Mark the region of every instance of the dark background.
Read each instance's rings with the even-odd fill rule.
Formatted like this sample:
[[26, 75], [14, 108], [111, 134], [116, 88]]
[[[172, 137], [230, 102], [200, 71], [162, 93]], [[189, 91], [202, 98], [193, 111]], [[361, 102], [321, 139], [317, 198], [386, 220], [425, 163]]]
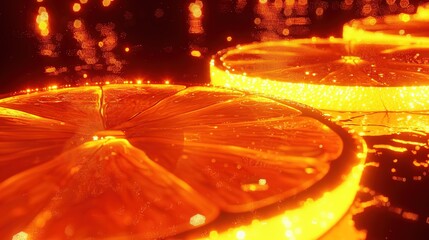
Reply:
[[[45, 0], [41, 3], [27, 0], [3, 1], [0, 11], [1, 37], [0, 94], [23, 89], [44, 86], [54, 83], [59, 84], [71, 84], [81, 81], [83, 72], [75, 72], [73, 68], [84, 64], [75, 54], [79, 47], [68, 25], [75, 19], [80, 18], [85, 20], [90, 35], [97, 39], [96, 23], [114, 23], [116, 33], [120, 38], [114, 52], [125, 63], [120, 73], [115, 74], [115, 76], [132, 79], [139, 78], [154, 81], [169, 79], [175, 82], [209, 82], [208, 63], [211, 55], [221, 49], [241, 43], [247, 43], [255, 41], [288, 38], [299, 38], [311, 36], [341, 36], [342, 24], [353, 18], [371, 15], [380, 15], [403, 12], [413, 12], [421, 1], [392, 0], [382, 1], [360, 0], [330, 1], [314, 0], [302, 1], [294, 0], [294, 11], [289, 17], [281, 13], [284, 8], [276, 9], [272, 7], [276, 1], [270, 0], [265, 5], [271, 5], [264, 14], [257, 8], [264, 5], [257, 0], [204, 0], [202, 23], [205, 32], [197, 34], [189, 34], [189, 4], [195, 1], [173, 0], [115, 0], [108, 8], [101, 6], [101, 0], [89, 0], [78, 13], [72, 12], [72, 5], [79, 0], [67, 1]], [[37, 34], [35, 20], [39, 6], [47, 7], [49, 13], [51, 38], [57, 46], [58, 57], [53, 58], [40, 55], [41, 37]], [[287, 36], [281, 34], [274, 26], [284, 25], [285, 20], [296, 17], [302, 17], [309, 20], [309, 24], [286, 26], [290, 32]], [[58, 75], [45, 74], [46, 66], [62, 67], [67, 66], [69, 71]], [[95, 71], [89, 70], [87, 81], [93, 81], [98, 76], [112, 75], [104, 70]], [[190, 57], [190, 50], [196, 48], [203, 54], [201, 58]], [[373, 10], [364, 13], [362, 9], [369, 4]], [[254, 20], [257, 16], [262, 20], [260, 25], [255, 25]], [[316, 13], [317, 8], [323, 8], [323, 14], [319, 16]], [[132, 49], [128, 54], [122, 50], [127, 46]], [[270, 17], [270, 12], [276, 12], [276, 17]], [[227, 41], [226, 36], [231, 36], [233, 41]], [[304, 11], [296, 12], [299, 8]]]
[[[208, 65], [211, 55], [224, 48], [255, 41], [318, 36], [324, 37], [333, 36], [341, 37], [342, 25], [351, 19], [371, 15], [376, 16], [403, 12], [413, 13], [418, 5], [425, 1], [387, 0], [343, 0], [333, 1], [311, 0], [296, 0], [291, 15], [286, 16], [283, 12], [285, 7], [278, 9], [273, 8], [276, 1], [270, 0], [264, 5], [257, 0], [203, 0], [203, 16], [201, 20], [204, 31], [199, 33], [189, 33], [191, 20], [188, 5], [196, 1], [173, 0], [115, 0], [108, 8], [102, 7], [101, 0], [89, 0], [79, 13], [72, 12], [73, 1], [45, 0], [41, 3], [27, 0], [3, 1], [0, 8], [1, 52], [0, 77], [0, 95], [29, 88], [42, 87], [51, 84], [73, 84], [85, 82], [144, 79], [153, 82], [161, 82], [167, 79], [177, 83], [209, 83]], [[391, 168], [396, 167], [405, 175], [413, 176], [420, 173], [414, 173], [413, 161], [417, 158], [423, 161], [429, 154], [428, 148], [422, 148], [416, 155], [409, 153], [400, 155], [388, 150], [382, 150], [368, 155], [368, 162], [379, 162], [380, 168], [367, 168], [363, 176], [362, 185], [376, 191], [375, 196], [361, 191], [358, 195], [359, 201], [364, 202], [382, 196], [390, 197], [391, 207], [378, 204], [354, 216], [356, 226], [368, 232], [367, 239], [429, 239], [429, 199], [428, 194], [429, 182], [425, 180], [418, 182], [409, 181], [405, 183], [392, 180]], [[118, 39], [116, 48], [112, 51], [124, 64], [120, 72], [115, 73], [107, 71], [107, 65], [100, 60], [101, 70], [90, 66], [86, 70], [76, 71], [75, 67], [84, 67], [85, 63], [76, 54], [81, 47], [73, 37], [73, 33], [69, 25], [77, 18], [84, 19], [90, 36], [97, 40], [101, 39], [95, 28], [98, 23], [114, 23]], [[40, 50], [43, 43], [35, 28], [35, 20], [39, 6], [45, 6], [49, 11], [51, 39], [56, 45], [57, 57], [40, 56]], [[403, 132], [391, 136], [365, 137], [370, 149], [373, 145], [390, 143], [393, 137], [409, 141], [429, 142], [429, 137]], [[48, 65], [58, 68], [67, 67], [67, 72], [56, 74], [46, 74], [45, 69]], [[302, 25], [285, 25], [286, 20], [295, 18], [307, 19], [309, 23]], [[413, 221], [405, 218], [394, 209], [418, 214], [418, 221]], [[200, 50], [202, 57], [194, 57], [190, 55], [191, 50]], [[317, 8], [323, 8], [323, 14], [316, 15]], [[255, 18], [261, 18], [261, 24], [255, 24]], [[283, 31], [286, 27], [290, 31], [286, 35]], [[371, 11], [364, 11], [367, 7], [371, 5]], [[125, 52], [124, 47], [129, 47], [131, 51]], [[393, 159], [399, 159], [400, 166], [396, 163]], [[84, 73], [89, 75], [86, 79], [82, 77]], [[226, 40], [228, 36], [232, 37], [231, 41]]]

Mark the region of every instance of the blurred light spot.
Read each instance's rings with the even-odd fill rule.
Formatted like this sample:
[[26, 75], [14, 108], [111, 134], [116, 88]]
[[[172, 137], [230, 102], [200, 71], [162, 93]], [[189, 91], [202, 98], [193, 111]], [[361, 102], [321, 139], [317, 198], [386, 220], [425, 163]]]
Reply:
[[76, 19], [73, 23], [73, 27], [77, 29], [81, 28], [82, 26], [82, 21], [77, 19], [77, 21]]
[[73, 6], [74, 7], [72, 7], [74, 12], [79, 12], [81, 10], [81, 6], [80, 3], [74, 3]]
[[160, 18], [164, 16], [164, 10], [160, 8], [157, 8], [155, 11], [154, 15], [156, 18]]
[[367, 4], [369, 3], [365, 4], [362, 8], [362, 14], [365, 15], [369, 15], [371, 13], [372, 9], [372, 8], [371, 4]]
[[318, 7], [315, 12], [317, 16], [322, 16], [324, 13], [324, 9], [322, 7]]
[[362, 62], [362, 59], [360, 57], [356, 56], [343, 56], [341, 57], [344, 63], [349, 64], [357, 64]]
[[89, 1], [87, 0], [80, 0], [80, 1], [81, 4], [85, 4]]
[[284, 36], [288, 36], [290, 34], [290, 30], [286, 28], [284, 29], [283, 29], [282, 33]]
[[261, 19], [259, 18], [255, 18], [254, 20], [254, 24], [257, 25], [259, 25], [261, 23]]
[[197, 214], [193, 216], [190, 219], [190, 225], [195, 226], [199, 226], [205, 224], [206, 220], [206, 217], [205, 216], [200, 214]]
[[27, 240], [28, 238], [28, 234], [25, 232], [22, 231], [16, 234], [12, 237], [12, 240]]
[[45, 73], [54, 73], [56, 70], [56, 68], [51, 66], [52, 67], [46, 67], [45, 69]]
[[259, 3], [264, 4], [268, 3], [267, 2], [267, 0], [259, 0]]
[[409, 0], [401, 0], [399, 4], [401, 8], [407, 8], [408, 7], [410, 3], [409, 4]]
[[128, 53], [129, 51], [130, 53], [130, 48], [129, 47], [125, 47], [124, 51]]
[[110, 6], [112, 1], [114, 0], [103, 0], [102, 3], [103, 6], [106, 7]]
[[236, 238], [240, 240], [241, 240], [245, 239], [246, 235], [245, 231], [241, 230], [239, 230], [236, 234]]
[[200, 51], [196, 50], [192, 50], [191, 52], [191, 56], [196, 57], [201, 57], [201, 55], [202, 55]]
[[232, 37], [230, 36], [229, 36], [225, 39], [229, 42], [233, 41], [232, 40]]
[[83, 75], [83, 78], [87, 78], [88, 76], [85, 72]]
[[202, 1], [197, 0], [195, 3], [190, 3], [189, 8], [188, 8], [192, 15], [196, 18], [200, 18], [202, 15], [202, 9], [203, 5]]
[[38, 11], [38, 15], [36, 18], [36, 23], [40, 32], [41, 35], [44, 36], [48, 36], [49, 34], [49, 15], [45, 7], [39, 7]]
[[410, 15], [408, 14], [401, 13], [400, 15], [399, 13], [399, 17], [401, 21], [405, 22], [409, 22], [411, 19]]

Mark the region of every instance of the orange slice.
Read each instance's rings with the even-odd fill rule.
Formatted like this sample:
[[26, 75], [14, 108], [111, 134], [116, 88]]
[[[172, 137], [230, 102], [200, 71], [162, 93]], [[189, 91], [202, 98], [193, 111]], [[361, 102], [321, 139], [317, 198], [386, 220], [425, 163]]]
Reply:
[[362, 19], [355, 19], [347, 23], [343, 27], [343, 38], [348, 41], [371, 43], [379, 42], [377, 43], [416, 44], [427, 45], [429, 42], [429, 11], [423, 6], [418, 8], [417, 14], [412, 14], [412, 15], [403, 13], [396, 15], [388, 15], [381, 17], [369, 17]]
[[[0, 199], [0, 239], [26, 236], [30, 239], [101, 238], [124, 238], [153, 239], [171, 237], [207, 237], [215, 230], [217, 235], [230, 234], [224, 227], [225, 220], [230, 227], [242, 220], [227, 221], [236, 215], [245, 220], [240, 227], [245, 226], [250, 213], [256, 213], [264, 219], [279, 222], [267, 214], [277, 208], [291, 218], [288, 228], [295, 229], [312, 227], [305, 223], [311, 217], [327, 222], [301, 237], [320, 236], [335, 223], [349, 207], [357, 190], [365, 148], [364, 143], [323, 118], [320, 113], [301, 106], [230, 90], [211, 87], [189, 87], [170, 85], [108, 85], [100, 87], [83, 87], [17, 96], [0, 100], [0, 162], [1, 166]], [[313, 211], [332, 209], [332, 215], [317, 214]], [[277, 229], [282, 235], [285, 229]]]
[[380, 44], [355, 44], [336, 39], [312, 39], [256, 43], [225, 50], [218, 53], [211, 63], [211, 83], [216, 86], [222, 86], [265, 95], [281, 99], [288, 99], [303, 103], [322, 110], [349, 111], [416, 111], [429, 109], [429, 100], [426, 95], [429, 89], [427, 57], [429, 56], [429, 48]]

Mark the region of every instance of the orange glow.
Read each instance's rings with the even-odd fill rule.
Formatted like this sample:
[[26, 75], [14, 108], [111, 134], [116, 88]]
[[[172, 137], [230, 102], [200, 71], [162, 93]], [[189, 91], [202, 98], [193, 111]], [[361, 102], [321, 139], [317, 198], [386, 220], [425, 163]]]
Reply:
[[203, 2], [199, 0], [196, 0], [195, 3], [190, 3], [189, 7], [188, 8], [191, 13], [192, 14], [194, 18], [200, 18], [202, 16], [202, 12]]
[[193, 239], [266, 239], [268, 235], [272, 239], [289, 239], [303, 240], [310, 239], [318, 239], [337, 223], [349, 209], [354, 200], [356, 192], [359, 190], [359, 184], [362, 172], [364, 168], [363, 165], [366, 153], [362, 155], [361, 163], [354, 168], [348, 176], [344, 176], [344, 182], [323, 194], [321, 198], [315, 199], [310, 198], [305, 201], [300, 203], [298, 207], [290, 209], [286, 209], [283, 213], [266, 219], [255, 219], [250, 223], [246, 225], [234, 226], [224, 231], [211, 230], [208, 237], [201, 237], [202, 233], [198, 233], [189, 237]]
[[324, 14], [324, 10], [323, 7], [318, 7], [315, 12], [317, 16], [322, 16]]
[[409, 44], [418, 44], [425, 45], [429, 43], [429, 19], [424, 11], [419, 11], [421, 12], [413, 15], [403, 13], [396, 15], [389, 15], [377, 18], [373, 17], [370, 17], [362, 19], [353, 20], [343, 26], [343, 38], [348, 41], [354, 42], [371, 43], [382, 43]]
[[191, 52], [191, 56], [196, 57], [201, 57], [202, 55], [200, 51], [198, 50], [192, 50]]
[[[11, 147], [4, 150], [0, 158], [6, 168], [0, 175], [7, 180], [0, 181], [0, 228], [5, 239], [10, 239], [20, 231], [31, 233], [31, 239], [86, 239], [96, 233], [99, 238], [129, 238], [128, 233], [139, 239], [177, 238], [177, 234], [183, 234], [178, 238], [264, 239], [268, 236], [273, 239], [316, 239], [328, 231], [348, 210], [356, 194], [367, 151], [365, 141], [329, 121], [321, 114], [308, 108], [228, 89], [212, 87], [187, 87], [176, 85], [104, 85], [100, 81], [98, 86], [62, 89], [0, 99], [0, 120], [7, 125], [1, 127], [0, 134], [10, 136], [1, 143]], [[226, 219], [230, 224], [228, 228], [222, 228]], [[12, 162], [23, 162], [19, 169]], [[171, 158], [180, 160], [171, 166]], [[80, 214], [87, 209], [91, 214]], [[22, 161], [35, 158], [39, 161]]]
[[129, 51], [130, 53], [130, 48], [129, 47], [125, 47], [124, 51], [128, 53]]
[[170, 80], [165, 80], [164, 83], [165, 84], [169, 85], [170, 84]]
[[89, 1], [87, 0], [80, 0], [80, 1], [81, 4], [85, 4]]
[[[265, 95], [281, 99], [285, 98], [306, 104], [321, 110], [352, 111], [422, 111], [429, 110], [429, 100], [426, 95], [429, 90], [429, 82], [427, 82], [429, 71], [424, 63], [402, 61], [399, 56], [415, 57], [418, 51], [423, 59], [429, 48], [414, 48], [404, 47], [396, 50], [397, 45], [373, 44], [349, 45], [338, 39], [332, 39], [328, 40], [313, 38], [309, 40], [302, 40], [270, 42], [240, 46], [236, 48], [219, 53], [211, 63], [211, 83], [216, 86], [227, 87]], [[401, 80], [392, 81], [397, 78], [394, 71], [399, 68], [404, 69], [401, 73]], [[310, 66], [317, 66], [317, 70], [313, 70]], [[318, 50], [315, 46], [320, 46], [323, 50]], [[257, 58], [257, 54], [264, 55]], [[272, 55], [267, 49], [272, 50]], [[237, 58], [238, 55], [244, 59]], [[392, 76], [392, 80], [387, 80]]]
[[81, 9], [81, 7], [80, 3], [74, 3], [72, 8], [74, 12], [79, 12]]
[[76, 20], [74, 20], [73, 25], [74, 28], [78, 29], [82, 27], [82, 21], [78, 19]]
[[83, 78], [87, 78], [88, 76], [85, 72], [83, 75]]
[[419, 19], [425, 19], [429, 20], [429, 4], [428, 3], [418, 6], [416, 14], [414, 16]]
[[53, 66], [49, 67], [46, 67], [45, 69], [45, 73], [53, 73], [57, 71], [58, 70], [54, 67]]
[[38, 14], [36, 18], [36, 23], [41, 35], [44, 37], [48, 36], [49, 34], [49, 15], [45, 7], [39, 7]]
[[29, 237], [27, 233], [22, 231], [16, 234], [12, 237], [12, 240], [25, 240], [29, 239]]
[[188, 21], [189, 25], [189, 29], [188, 32], [192, 34], [201, 34], [205, 31], [204, 30], [202, 23], [203, 11], [203, 2], [200, 0], [196, 0], [195, 2], [191, 2], [188, 7], [189, 13]]
[[230, 36], [229, 36], [225, 39], [229, 42], [233, 41], [232, 40], [232, 37]]
[[114, 0], [102, 0], [102, 4], [105, 8], [106, 7], [110, 6], [113, 1]]

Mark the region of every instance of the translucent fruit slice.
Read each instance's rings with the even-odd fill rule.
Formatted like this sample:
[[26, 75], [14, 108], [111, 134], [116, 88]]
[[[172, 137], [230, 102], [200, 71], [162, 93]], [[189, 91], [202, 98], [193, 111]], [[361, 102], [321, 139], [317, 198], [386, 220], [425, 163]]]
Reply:
[[429, 14], [427, 9], [423, 7], [419, 7], [419, 11], [415, 14], [410, 15], [402, 13], [397, 15], [388, 15], [381, 17], [370, 17], [362, 19], [355, 19], [347, 23], [343, 27], [343, 38], [348, 41], [371, 43], [380, 43], [412, 44], [427, 45], [429, 42]]
[[399, 111], [408, 110], [413, 111], [429, 109], [429, 101], [425, 94], [429, 89], [429, 70], [426, 59], [429, 54], [429, 49], [420, 47], [379, 44], [356, 44], [336, 39], [315, 39], [310, 39], [259, 43], [247, 45], [225, 50], [217, 54], [211, 64], [211, 81], [214, 85], [228, 87], [285, 99], [289, 99], [309, 105], [318, 109], [344, 111]]
[[7, 180], [0, 185], [0, 210], [3, 216], [0, 221], [3, 236], [23, 231], [31, 235], [33, 239], [65, 239], [102, 238], [123, 236], [134, 237], [141, 239], [153, 239], [176, 234], [195, 227], [190, 224], [190, 220], [193, 216], [200, 215], [205, 219], [200, 225], [213, 220], [217, 216], [218, 208], [182, 181], [152, 161], [140, 150], [133, 147], [125, 139], [108, 139], [86, 143], [59, 156], [45, 165], [29, 170]]
[[325, 188], [340, 181], [360, 159], [355, 158], [357, 153], [363, 151], [361, 144], [352, 141], [350, 149], [342, 148], [345, 140], [351, 138], [346, 132], [329, 123], [318, 113], [289, 103], [277, 101], [236, 91], [211, 87], [191, 87], [163, 85], [112, 85], [100, 87], [87, 87], [23, 95], [0, 100], [1, 111], [0, 120], [8, 125], [0, 128], [0, 145], [9, 147], [0, 154], [0, 162], [13, 171], [14, 176], [7, 171], [2, 172], [4, 180], [0, 184], [0, 211], [4, 216], [0, 221], [0, 239], [10, 239], [21, 232], [28, 234], [31, 239], [61, 238], [99, 238], [134, 237], [140, 239], [163, 238], [186, 232], [204, 225], [211, 225], [220, 211], [225, 212], [243, 213], [256, 210], [295, 197], [302, 192], [319, 194]]

